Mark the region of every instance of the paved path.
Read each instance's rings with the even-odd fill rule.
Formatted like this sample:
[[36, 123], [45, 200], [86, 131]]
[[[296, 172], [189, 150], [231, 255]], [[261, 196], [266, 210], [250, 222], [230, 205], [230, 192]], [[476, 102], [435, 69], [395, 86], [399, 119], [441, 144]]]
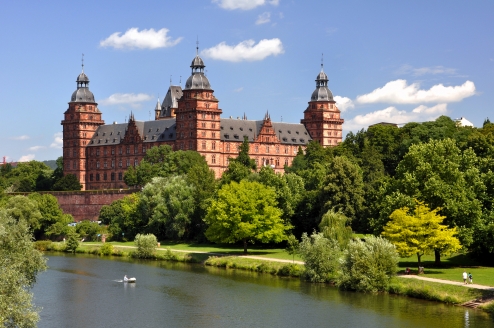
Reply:
[[461, 286], [469, 288], [472, 288], [486, 290], [494, 291], [494, 287], [476, 284], [465, 284], [462, 282], [440, 279], [435, 278], [431, 278], [423, 276], [411, 275], [401, 275], [397, 277], [401, 278], [416, 279], [434, 282], [445, 284]]

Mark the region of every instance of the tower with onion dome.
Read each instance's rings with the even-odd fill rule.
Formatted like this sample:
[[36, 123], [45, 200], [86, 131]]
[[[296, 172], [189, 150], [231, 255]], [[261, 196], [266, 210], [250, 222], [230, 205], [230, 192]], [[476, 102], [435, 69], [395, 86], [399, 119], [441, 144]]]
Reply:
[[175, 113], [176, 121], [176, 135], [175, 150], [195, 150], [204, 156], [210, 167], [219, 175], [222, 158], [220, 158], [221, 149], [220, 134], [220, 117], [222, 110], [218, 108], [219, 101], [214, 95], [214, 91], [211, 87], [210, 83], [204, 72], [205, 65], [202, 59], [199, 55], [197, 46], [196, 55], [191, 62], [191, 74], [186, 81], [182, 96], [178, 101], [178, 105]]
[[89, 78], [84, 72], [84, 63], [82, 63], [82, 71], [76, 79], [77, 89], [73, 92], [68, 108], [64, 114], [64, 118], [61, 122], [63, 129], [63, 155], [64, 175], [70, 174], [74, 174], [82, 185], [84, 191], [86, 188], [86, 147], [99, 125], [105, 124], [101, 117], [101, 113], [97, 106], [93, 94], [89, 89]]
[[335, 146], [342, 141], [342, 126], [344, 121], [340, 116], [340, 111], [337, 107], [332, 94], [328, 87], [328, 77], [323, 69], [323, 64], [321, 64], [321, 70], [316, 79], [316, 88], [313, 92], [307, 108], [304, 112], [304, 117], [301, 121], [309, 132], [311, 138], [319, 143], [323, 146]]

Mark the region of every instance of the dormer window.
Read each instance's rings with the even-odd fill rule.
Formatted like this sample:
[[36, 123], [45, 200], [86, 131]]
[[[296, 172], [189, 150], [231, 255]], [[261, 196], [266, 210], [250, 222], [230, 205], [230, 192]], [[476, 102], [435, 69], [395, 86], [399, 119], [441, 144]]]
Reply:
[[288, 140], [286, 139], [288, 138], [284, 137], [281, 139], [285, 142]]
[[293, 141], [291, 142], [296, 142], [296, 139], [294, 138], [290, 139]]
[[230, 127], [230, 130], [233, 130], [233, 127]]
[[148, 132], [151, 132], [152, 130], [153, 129], [149, 128]]
[[277, 131], [281, 134], [282, 132], [282, 130]]
[[229, 139], [229, 134], [224, 134], [225, 139]]
[[299, 133], [299, 131], [296, 131], [297, 136]]
[[239, 139], [239, 137], [236, 133], [234, 136], [235, 139]]
[[243, 129], [244, 128], [240, 127], [240, 131], [243, 131]]
[[291, 131], [290, 130], [286, 131], [289, 133], [287, 134], [291, 134]]

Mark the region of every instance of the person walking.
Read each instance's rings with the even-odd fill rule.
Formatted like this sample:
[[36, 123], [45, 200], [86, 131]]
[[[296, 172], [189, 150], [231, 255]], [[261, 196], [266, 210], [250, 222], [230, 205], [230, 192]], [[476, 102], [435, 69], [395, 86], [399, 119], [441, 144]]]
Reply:
[[470, 284], [473, 284], [473, 277], [471, 273], [468, 273], [468, 276]]
[[462, 275], [462, 277], [465, 285], [466, 283], [467, 285], [467, 280], [468, 276], [466, 271], [464, 271]]

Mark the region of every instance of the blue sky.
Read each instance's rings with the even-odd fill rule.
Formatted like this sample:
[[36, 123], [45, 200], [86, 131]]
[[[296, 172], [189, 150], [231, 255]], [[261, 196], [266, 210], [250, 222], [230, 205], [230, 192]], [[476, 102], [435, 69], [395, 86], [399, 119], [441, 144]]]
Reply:
[[90, 85], [106, 123], [124, 122], [132, 110], [137, 120], [148, 120], [159, 96], [161, 101], [170, 83], [182, 85], [190, 74], [190, 64], [195, 54], [196, 40], [199, 39], [199, 51], [206, 64], [207, 75], [223, 110], [223, 117], [247, 115], [248, 119], [261, 119], [268, 110], [273, 121], [299, 123], [315, 85], [315, 81], [324, 53], [324, 70], [329, 76], [329, 85], [342, 111], [344, 135], [380, 121], [399, 123], [428, 121], [445, 114], [453, 118], [465, 117], [478, 127], [491, 115], [494, 99], [494, 1], [318, 1], [257, 0], [116, 1], [5, 1], [0, 12], [0, 73], [0, 113], [0, 156], [7, 156], [7, 161], [56, 159], [61, 153], [61, 121], [81, 69], [81, 56], [84, 52], [84, 70], [91, 80]]

